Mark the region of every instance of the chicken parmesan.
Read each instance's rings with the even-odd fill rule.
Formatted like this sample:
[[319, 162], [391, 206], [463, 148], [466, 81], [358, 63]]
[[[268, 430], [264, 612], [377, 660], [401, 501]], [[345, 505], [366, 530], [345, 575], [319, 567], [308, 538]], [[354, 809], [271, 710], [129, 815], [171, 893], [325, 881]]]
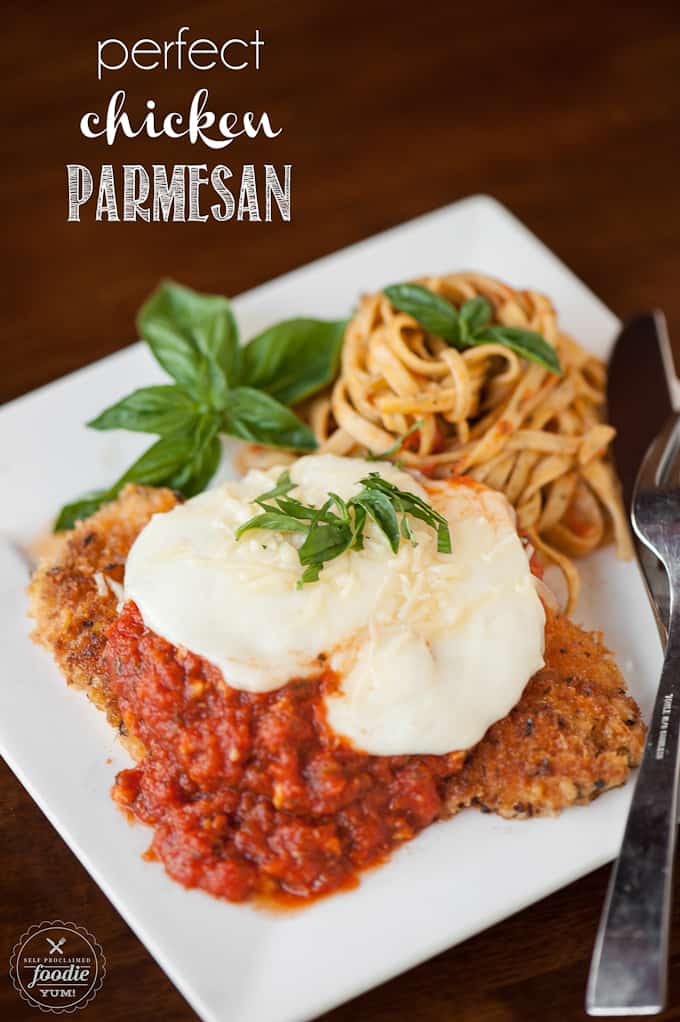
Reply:
[[286, 471], [255, 471], [183, 503], [168, 490], [128, 486], [117, 499], [61, 537], [30, 584], [36, 639], [51, 649], [70, 683], [86, 689], [120, 731], [137, 763], [117, 777], [113, 797], [126, 811], [155, 830], [150, 851], [180, 883], [234, 901], [259, 898], [301, 902], [353, 884], [360, 870], [379, 862], [425, 827], [470, 806], [510, 817], [554, 814], [624, 782], [642, 754], [645, 727], [618, 669], [598, 634], [587, 633], [543, 603], [535, 568], [506, 498], [474, 480], [420, 480], [388, 463], [327, 455], [300, 458]]

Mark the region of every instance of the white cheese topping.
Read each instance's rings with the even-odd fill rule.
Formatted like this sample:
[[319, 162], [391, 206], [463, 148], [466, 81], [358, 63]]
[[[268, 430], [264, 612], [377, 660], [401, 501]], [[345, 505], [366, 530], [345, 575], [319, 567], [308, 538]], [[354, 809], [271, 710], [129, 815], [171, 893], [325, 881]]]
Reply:
[[295, 588], [302, 570], [297, 552], [303, 536], [262, 530], [247, 532], [239, 542], [233, 536], [238, 526], [262, 510], [252, 500], [273, 486], [281, 470], [251, 471], [242, 481], [226, 483], [150, 520], [130, 550], [125, 575], [125, 597], [135, 601], [147, 626], [174, 644], [184, 646], [218, 666], [230, 687], [256, 692], [270, 691], [294, 679], [319, 675], [319, 654], [326, 654], [341, 683], [337, 692], [325, 697], [329, 724], [357, 747], [374, 754], [438, 754], [470, 747], [517, 702], [529, 678], [543, 665], [545, 616], [509, 504], [502, 495], [481, 486], [452, 481], [421, 484], [391, 464], [317, 454], [299, 459], [290, 468], [294, 498], [320, 507], [332, 490], [347, 500], [360, 490], [360, 480], [373, 470], [400, 488], [419, 494], [448, 519], [453, 553], [437, 553], [436, 532], [420, 521], [409, 519], [418, 545], [403, 540], [394, 556], [383, 533], [370, 520], [366, 527], [364, 550], [348, 552], [323, 566], [318, 582]]

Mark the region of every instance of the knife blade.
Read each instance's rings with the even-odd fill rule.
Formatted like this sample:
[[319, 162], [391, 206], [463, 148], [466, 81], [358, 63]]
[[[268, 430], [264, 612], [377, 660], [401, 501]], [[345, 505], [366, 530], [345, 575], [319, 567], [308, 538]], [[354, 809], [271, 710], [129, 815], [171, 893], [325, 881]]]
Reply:
[[[623, 325], [613, 350], [608, 369], [608, 420], [616, 430], [613, 452], [621, 484], [626, 512], [630, 515], [634, 485], [639, 467], [648, 448], [676, 407], [680, 385], [677, 380], [665, 317], [660, 310], [638, 314]], [[662, 644], [665, 648], [670, 610], [670, 595], [666, 573], [654, 554], [635, 537], [635, 547], [659, 630]]]

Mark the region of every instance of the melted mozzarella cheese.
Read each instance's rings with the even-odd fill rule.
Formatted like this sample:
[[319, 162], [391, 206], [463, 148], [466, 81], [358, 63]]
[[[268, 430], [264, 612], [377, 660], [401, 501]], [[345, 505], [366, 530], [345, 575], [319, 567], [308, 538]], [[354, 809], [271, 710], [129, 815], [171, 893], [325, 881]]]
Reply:
[[230, 687], [259, 693], [277, 688], [294, 678], [317, 677], [323, 653], [339, 677], [339, 689], [325, 697], [329, 725], [359, 748], [378, 755], [438, 754], [470, 747], [517, 702], [529, 678], [543, 665], [545, 616], [509, 504], [502, 495], [476, 484], [452, 481], [421, 484], [391, 464], [325, 455], [299, 458], [290, 468], [294, 497], [320, 507], [332, 490], [347, 500], [360, 490], [360, 480], [371, 471], [426, 500], [448, 519], [453, 553], [437, 553], [435, 532], [422, 522], [410, 518], [417, 545], [404, 541], [394, 556], [383, 533], [369, 520], [363, 550], [349, 552], [324, 565], [318, 581], [296, 589], [302, 569], [297, 555], [301, 535], [252, 530], [236, 541], [235, 529], [261, 510], [253, 500], [272, 487], [281, 470], [252, 471], [241, 481], [227, 483], [151, 519], [130, 550], [125, 575], [125, 597], [135, 601], [147, 626], [174, 644], [185, 647], [217, 665]]

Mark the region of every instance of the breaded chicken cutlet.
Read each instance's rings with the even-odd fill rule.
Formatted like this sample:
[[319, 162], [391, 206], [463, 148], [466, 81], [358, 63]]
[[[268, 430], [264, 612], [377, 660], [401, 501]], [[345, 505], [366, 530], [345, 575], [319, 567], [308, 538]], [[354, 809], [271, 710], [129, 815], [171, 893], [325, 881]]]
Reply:
[[[553, 815], [568, 806], [588, 802], [607, 789], [623, 784], [642, 756], [646, 729], [635, 701], [627, 694], [621, 673], [598, 633], [588, 633], [563, 616], [547, 613], [545, 667], [530, 680], [520, 700], [510, 714], [492, 726], [480, 743], [468, 752], [462, 770], [448, 782], [447, 803], [452, 814], [470, 805], [506, 817]], [[35, 620], [34, 639], [52, 652], [68, 683], [85, 690], [91, 699], [124, 734], [116, 699], [109, 686], [104, 657], [107, 629], [116, 617], [125, 561], [133, 541], [154, 513], [168, 511], [179, 501], [170, 490], [128, 485], [114, 501], [58, 539], [38, 567], [30, 586], [30, 612]], [[127, 746], [138, 759], [145, 752], [138, 742]]]

